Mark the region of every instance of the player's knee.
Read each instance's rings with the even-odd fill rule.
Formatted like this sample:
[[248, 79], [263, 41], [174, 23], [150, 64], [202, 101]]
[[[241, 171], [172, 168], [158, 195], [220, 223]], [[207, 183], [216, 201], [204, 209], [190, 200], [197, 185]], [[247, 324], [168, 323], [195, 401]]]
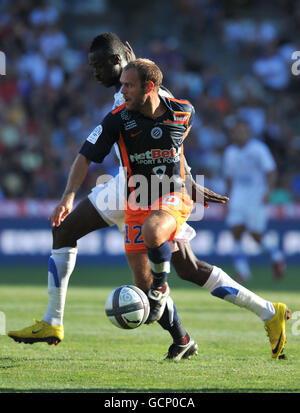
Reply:
[[142, 235], [146, 246], [150, 248], [154, 248], [158, 247], [163, 243], [168, 240], [176, 228], [176, 222], [173, 217], [163, 211], [155, 211], [147, 218], [142, 227]]
[[147, 222], [145, 222], [142, 228], [142, 235], [146, 246], [150, 248], [155, 248], [161, 245], [161, 243], [165, 241], [163, 240], [162, 239], [162, 234], [157, 225], [152, 225]]
[[68, 227], [64, 225], [64, 221], [60, 226], [52, 228], [53, 244], [53, 249], [57, 249], [67, 247], [76, 247], [77, 243], [77, 240], [75, 235], [73, 231], [70, 231]]

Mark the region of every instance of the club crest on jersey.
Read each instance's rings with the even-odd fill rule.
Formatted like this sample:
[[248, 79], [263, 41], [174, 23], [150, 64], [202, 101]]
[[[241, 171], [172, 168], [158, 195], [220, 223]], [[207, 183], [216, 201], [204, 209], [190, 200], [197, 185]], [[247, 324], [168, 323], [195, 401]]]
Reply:
[[151, 137], [154, 139], [160, 139], [162, 136], [163, 132], [161, 128], [159, 127], [154, 127], [151, 131]]

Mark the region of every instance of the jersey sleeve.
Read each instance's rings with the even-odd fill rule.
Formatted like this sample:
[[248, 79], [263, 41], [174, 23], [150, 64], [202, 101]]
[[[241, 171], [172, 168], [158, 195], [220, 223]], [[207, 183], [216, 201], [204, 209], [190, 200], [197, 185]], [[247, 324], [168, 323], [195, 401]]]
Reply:
[[159, 95], [161, 96], [170, 97], [174, 98], [173, 94], [165, 87], [162, 84], [159, 89]]
[[193, 123], [195, 115], [195, 110], [193, 105], [190, 105], [190, 113], [191, 113], [189, 117], [188, 123], [188, 127], [191, 127]]
[[185, 126], [186, 130], [184, 136], [182, 137], [182, 141], [186, 141], [185, 140], [189, 135], [188, 131], [192, 126], [195, 113], [195, 109], [194, 109], [193, 105], [189, 104], [184, 106], [184, 110], [182, 113], [183, 117], [181, 118], [183, 119], [182, 121]]
[[273, 156], [270, 150], [267, 145], [266, 146], [263, 142], [259, 142], [259, 147], [258, 145], [259, 153], [260, 165], [262, 170], [266, 173], [273, 172], [276, 168], [276, 164]]
[[104, 118], [103, 122], [94, 129], [87, 138], [81, 148], [79, 152], [81, 154], [91, 161], [98, 163], [101, 163], [104, 159], [109, 153], [113, 145], [118, 139], [119, 135], [118, 128], [116, 128], [117, 122], [114, 122], [113, 115], [109, 114]]

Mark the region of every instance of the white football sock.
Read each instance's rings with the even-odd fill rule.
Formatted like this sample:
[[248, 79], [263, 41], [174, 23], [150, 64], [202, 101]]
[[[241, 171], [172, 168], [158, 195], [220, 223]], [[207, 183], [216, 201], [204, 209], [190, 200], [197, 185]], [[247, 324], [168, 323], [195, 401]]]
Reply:
[[62, 325], [67, 291], [69, 279], [74, 269], [77, 255], [77, 248], [66, 247], [58, 249], [53, 249], [52, 254], [49, 259], [48, 270], [48, 306], [45, 314], [43, 320], [52, 325], [57, 326]]
[[214, 266], [211, 275], [203, 287], [208, 289], [212, 295], [223, 299], [234, 304], [248, 309], [253, 312], [261, 318], [261, 320], [266, 321], [273, 317], [276, 312], [272, 303], [265, 300], [239, 284], [230, 277], [220, 268]]

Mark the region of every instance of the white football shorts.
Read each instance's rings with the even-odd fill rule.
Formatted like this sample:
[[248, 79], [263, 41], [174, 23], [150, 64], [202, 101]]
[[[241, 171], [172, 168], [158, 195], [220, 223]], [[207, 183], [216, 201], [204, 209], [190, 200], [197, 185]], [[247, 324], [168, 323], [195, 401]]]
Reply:
[[229, 227], [231, 227], [243, 225], [248, 231], [261, 234], [264, 233], [267, 227], [268, 219], [268, 206], [262, 202], [258, 203], [250, 203], [246, 201], [242, 201], [238, 202], [228, 203], [228, 211], [226, 219], [226, 222]]
[[[94, 187], [88, 196], [89, 200], [96, 209], [104, 221], [110, 226], [116, 225], [122, 233], [125, 228], [124, 222], [125, 218], [124, 209], [124, 191], [124, 178], [119, 174], [104, 184], [100, 184]], [[186, 242], [190, 242], [195, 237], [196, 233], [192, 227], [185, 222], [181, 227], [173, 241]], [[174, 252], [177, 246], [173, 245]]]

